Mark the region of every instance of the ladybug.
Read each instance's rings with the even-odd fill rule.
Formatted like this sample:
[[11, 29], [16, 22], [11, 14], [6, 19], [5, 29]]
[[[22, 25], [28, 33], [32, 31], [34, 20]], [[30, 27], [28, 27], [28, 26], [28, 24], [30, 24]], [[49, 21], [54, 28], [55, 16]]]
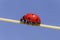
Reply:
[[22, 22], [29, 24], [35, 25], [36, 24], [40, 24], [41, 22], [41, 20], [39, 16], [35, 13], [27, 13], [27, 14], [23, 16], [20, 20]]

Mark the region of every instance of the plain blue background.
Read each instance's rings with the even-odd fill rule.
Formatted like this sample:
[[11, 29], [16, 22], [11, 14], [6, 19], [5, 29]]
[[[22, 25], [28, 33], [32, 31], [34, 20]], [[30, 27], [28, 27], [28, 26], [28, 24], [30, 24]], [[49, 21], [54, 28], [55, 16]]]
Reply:
[[[41, 18], [41, 20], [42, 24], [53, 25], [60, 26], [60, 0], [0, 0], [0, 17], [13, 19], [18, 20], [20, 20], [21, 17], [27, 13], [32, 12], [33, 13], [37, 13]], [[31, 26], [23, 24], [18, 24], [6, 22], [0, 21], [0, 40], [60, 40], [60, 30], [56, 30], [47, 28], [44, 28], [36, 26]]]

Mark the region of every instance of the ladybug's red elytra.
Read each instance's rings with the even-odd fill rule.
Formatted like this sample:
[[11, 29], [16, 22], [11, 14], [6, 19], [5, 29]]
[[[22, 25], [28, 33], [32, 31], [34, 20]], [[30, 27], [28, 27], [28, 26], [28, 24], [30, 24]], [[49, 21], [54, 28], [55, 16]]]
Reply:
[[41, 22], [41, 20], [39, 16], [35, 13], [27, 13], [27, 14], [23, 16], [20, 20], [22, 22], [29, 24], [35, 24], [33, 25], [37, 24], [40, 24]]

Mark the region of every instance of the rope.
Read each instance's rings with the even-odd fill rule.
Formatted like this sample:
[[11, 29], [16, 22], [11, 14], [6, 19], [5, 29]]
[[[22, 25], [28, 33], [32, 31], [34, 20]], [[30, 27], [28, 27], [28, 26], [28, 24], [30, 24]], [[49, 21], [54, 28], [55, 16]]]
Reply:
[[[16, 23], [20, 24], [21, 22], [17, 20], [10, 19], [4, 18], [0, 18], [0, 22], [1, 21], [9, 22]], [[60, 30], [60, 27], [56, 26], [48, 25], [42, 24], [38, 25], [45, 28], [50, 28]]]

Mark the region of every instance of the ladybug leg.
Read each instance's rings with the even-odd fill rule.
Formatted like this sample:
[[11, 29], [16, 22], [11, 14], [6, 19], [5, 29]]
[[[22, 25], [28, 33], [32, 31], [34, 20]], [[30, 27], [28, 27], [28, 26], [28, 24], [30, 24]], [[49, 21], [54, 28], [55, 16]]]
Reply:
[[27, 21], [27, 24], [29, 24], [29, 21]]
[[31, 24], [33, 25], [37, 25], [37, 22], [32, 22]]
[[35, 22], [32, 22], [32, 25], [35, 25]]
[[24, 23], [26, 23], [26, 20], [24, 20]]
[[22, 19], [19, 21], [24, 22], [24, 20]]
[[21, 23], [23, 19], [20, 19]]
[[27, 21], [27, 24], [31, 24], [31, 22], [29, 21]]
[[27, 20], [21, 19], [20, 21], [25, 23], [26, 21]]

